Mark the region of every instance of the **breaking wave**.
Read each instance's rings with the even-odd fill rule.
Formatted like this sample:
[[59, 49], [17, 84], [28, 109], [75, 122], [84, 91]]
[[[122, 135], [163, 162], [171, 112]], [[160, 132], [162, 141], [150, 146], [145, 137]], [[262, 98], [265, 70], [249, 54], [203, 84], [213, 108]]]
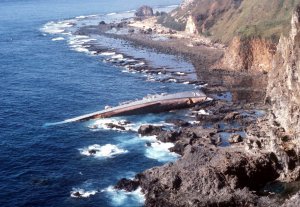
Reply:
[[80, 149], [79, 148], [80, 153], [85, 156], [91, 156], [99, 158], [111, 158], [117, 155], [123, 154], [128, 152], [129, 151], [120, 148], [115, 145], [109, 144], [103, 145], [103, 146], [96, 144], [90, 146]]
[[127, 192], [123, 190], [116, 190], [113, 186], [109, 186], [109, 187], [101, 191], [102, 192], [106, 194], [106, 195], [110, 200], [112, 205], [115, 206], [129, 207], [136, 206], [143, 206], [143, 205], [145, 201], [145, 197], [143, 193], [141, 192], [141, 188], [139, 188], [135, 191], [131, 192]]

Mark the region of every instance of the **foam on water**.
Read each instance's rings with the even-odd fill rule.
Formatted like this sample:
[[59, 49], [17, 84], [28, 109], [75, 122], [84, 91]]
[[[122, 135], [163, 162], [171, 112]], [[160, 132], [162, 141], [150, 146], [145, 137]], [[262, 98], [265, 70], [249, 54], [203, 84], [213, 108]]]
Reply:
[[117, 190], [112, 186], [110, 186], [101, 191], [102, 192], [106, 194], [106, 195], [110, 200], [112, 205], [115, 206], [129, 207], [138, 206], [143, 206], [143, 204], [145, 201], [145, 197], [143, 193], [141, 192], [141, 188], [139, 188], [136, 190], [132, 192], [127, 192], [123, 190]]
[[109, 158], [113, 157], [117, 155], [123, 154], [128, 152], [129, 151], [120, 148], [115, 145], [109, 144], [103, 145], [103, 146], [96, 144], [80, 149], [79, 150], [81, 154], [87, 156], [91, 156], [99, 158]]
[[164, 162], [175, 161], [177, 158], [178, 160], [179, 155], [175, 153], [169, 151], [169, 148], [173, 147], [175, 145], [172, 143], [163, 143], [159, 141], [157, 141], [151, 143], [151, 146], [147, 147], [145, 152], [145, 156], [151, 159], [154, 159], [160, 162]]
[[112, 56], [116, 54], [115, 52], [103, 52], [101, 53], [100, 54], [100, 55], [105, 56]]
[[51, 21], [45, 24], [41, 29], [41, 31], [46, 33], [53, 34], [59, 34], [64, 32], [65, 30], [65, 29], [69, 28], [73, 26], [73, 22], [68, 20], [64, 21], [61, 21], [57, 22]]
[[138, 124], [128, 122], [125, 120], [117, 117], [115, 118], [105, 118], [99, 119], [95, 121], [90, 125], [88, 127], [93, 130], [98, 130], [100, 129], [109, 130], [124, 131], [124, 130], [121, 129], [116, 127], [109, 127], [109, 124], [111, 124], [123, 127], [125, 128], [125, 131], [130, 131], [137, 131], [139, 126]]
[[112, 13], [108, 13], [107, 16], [110, 16], [118, 14], [114, 12]]
[[52, 38], [52, 41], [60, 41], [64, 40], [64, 37], [59, 37], [55, 38]]
[[[112, 118], [103, 118], [93, 121], [92, 122], [88, 127], [92, 130], [107, 130], [126, 131], [130, 131], [137, 132], [141, 125], [150, 124], [156, 126], [174, 126], [171, 124], [165, 123], [164, 121], [153, 123], [146, 120], [142, 120], [133, 122], [123, 119], [119, 117], [114, 117]], [[125, 128], [125, 130], [123, 130], [117, 127], [112, 127], [108, 126], [111, 124], [116, 125], [116, 126], [120, 126]]]
[[198, 114], [201, 115], [210, 115], [210, 113], [209, 112], [202, 109], [198, 111]]
[[83, 189], [79, 188], [73, 188], [71, 192], [70, 191], [70, 196], [74, 198], [87, 198], [99, 192], [96, 190], [91, 190], [87, 191]]

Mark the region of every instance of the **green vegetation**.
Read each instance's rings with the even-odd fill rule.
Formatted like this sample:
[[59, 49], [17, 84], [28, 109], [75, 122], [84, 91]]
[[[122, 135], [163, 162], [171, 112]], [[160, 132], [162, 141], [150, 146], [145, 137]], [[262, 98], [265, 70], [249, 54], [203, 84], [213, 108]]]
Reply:
[[199, 28], [204, 29], [203, 34], [210, 34], [214, 40], [226, 43], [230, 42], [234, 36], [240, 36], [243, 38], [262, 37], [277, 42], [282, 33], [284, 35], [288, 33], [290, 29], [290, 22], [293, 11], [300, 2], [300, 0], [195, 0], [195, 2], [189, 7], [183, 10], [179, 8], [176, 12], [175, 19], [186, 19], [189, 14], [197, 18], [197, 22], [196, 23]]
[[185, 30], [185, 23], [181, 23], [176, 21], [175, 18], [172, 17], [166, 14], [160, 16], [159, 17], [157, 21], [160, 24], [164, 26], [174, 30], [181, 31]]

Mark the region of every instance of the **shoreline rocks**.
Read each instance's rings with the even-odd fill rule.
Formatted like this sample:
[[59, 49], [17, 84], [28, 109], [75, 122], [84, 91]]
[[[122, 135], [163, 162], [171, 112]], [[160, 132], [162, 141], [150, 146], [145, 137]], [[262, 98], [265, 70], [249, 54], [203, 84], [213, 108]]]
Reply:
[[135, 13], [135, 16], [138, 17], [149, 17], [154, 16], [154, 13], [152, 8], [148, 6], [144, 5], [145, 6], [141, 6]]

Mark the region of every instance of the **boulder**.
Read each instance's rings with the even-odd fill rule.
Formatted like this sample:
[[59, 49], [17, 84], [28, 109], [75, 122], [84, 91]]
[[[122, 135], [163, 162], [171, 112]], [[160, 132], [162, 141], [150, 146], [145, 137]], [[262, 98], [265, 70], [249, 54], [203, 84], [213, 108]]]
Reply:
[[157, 139], [161, 141], [162, 142], [173, 142], [177, 141], [179, 136], [181, 133], [181, 131], [163, 131], [159, 133], [157, 137]]
[[154, 16], [153, 9], [151, 7], [147, 6], [143, 5], [145, 6], [142, 6], [136, 11], [135, 16], [140, 17], [145, 17]]
[[114, 129], [125, 130], [125, 127], [115, 124], [111, 123], [107, 123], [106, 126], [111, 129]]
[[182, 127], [186, 127], [190, 125], [189, 122], [179, 119], [169, 119], [165, 121], [168, 123], [170, 123], [176, 125], [174, 126]]
[[126, 178], [122, 178], [122, 179], [118, 181], [118, 182], [115, 186], [115, 188], [120, 190], [124, 190], [128, 192], [131, 192], [136, 190], [139, 186], [139, 185], [138, 181], [132, 180]]
[[157, 135], [161, 132], [163, 131], [162, 126], [145, 125], [144, 125], [143, 125], [138, 129], [138, 133], [142, 135], [143, 136], [150, 136]]

